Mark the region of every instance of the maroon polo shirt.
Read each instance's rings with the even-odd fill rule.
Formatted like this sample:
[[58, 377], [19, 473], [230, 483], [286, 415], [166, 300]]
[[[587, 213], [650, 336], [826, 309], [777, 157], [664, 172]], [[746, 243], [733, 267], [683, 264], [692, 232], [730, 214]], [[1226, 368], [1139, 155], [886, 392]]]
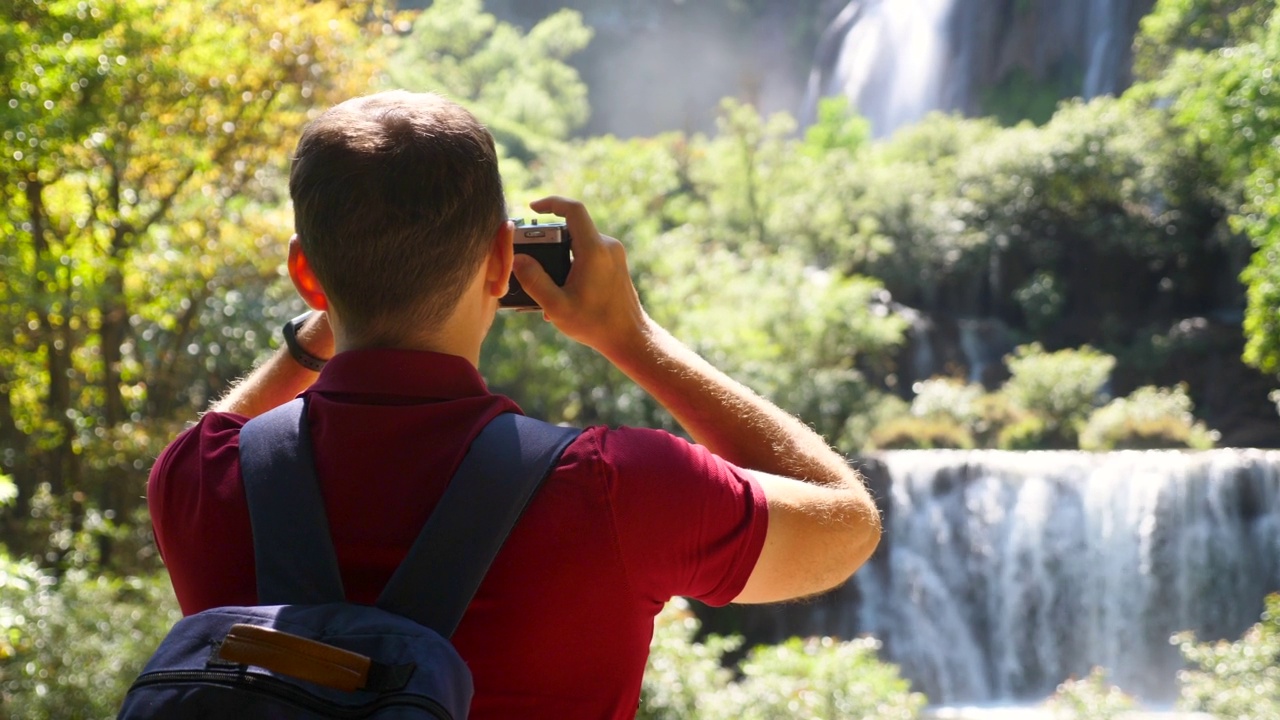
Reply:
[[[751, 476], [702, 448], [659, 430], [591, 427], [570, 445], [500, 552], [452, 640], [476, 679], [473, 718], [633, 718], [655, 615], [669, 598], [682, 594], [716, 606], [730, 602], [741, 591], [759, 555], [768, 525], [764, 492]], [[477, 370], [463, 358], [433, 353], [393, 350], [361, 350], [335, 356], [307, 392], [315, 461], [348, 600], [372, 603], [409, 548], [476, 434], [496, 414], [520, 410], [510, 399], [489, 393]], [[251, 605], [257, 603], [250, 523], [238, 466], [238, 435], [245, 416], [210, 412], [164, 450], [150, 474], [148, 500], [156, 537], [184, 614], [222, 605]]]

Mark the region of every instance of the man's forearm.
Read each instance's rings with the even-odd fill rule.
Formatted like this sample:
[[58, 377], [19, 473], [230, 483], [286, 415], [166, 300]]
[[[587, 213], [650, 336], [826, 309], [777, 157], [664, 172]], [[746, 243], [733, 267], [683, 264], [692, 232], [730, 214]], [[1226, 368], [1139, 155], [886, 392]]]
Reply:
[[727, 460], [742, 467], [829, 486], [842, 487], [862, 487], [861, 483], [844, 458], [832, 450], [818, 434], [798, 420], [715, 368], [649, 319], [644, 329], [629, 345], [607, 352], [608, 359], [666, 408], [695, 441]]
[[[238, 381], [218, 400], [210, 407], [210, 411], [235, 413], [250, 417], [255, 417], [289, 401], [308, 388], [319, 374], [302, 366], [291, 355], [283, 344], [276, 352], [244, 378]], [[297, 342], [321, 357], [332, 355], [333, 341], [326, 314], [318, 313], [297, 330]]]

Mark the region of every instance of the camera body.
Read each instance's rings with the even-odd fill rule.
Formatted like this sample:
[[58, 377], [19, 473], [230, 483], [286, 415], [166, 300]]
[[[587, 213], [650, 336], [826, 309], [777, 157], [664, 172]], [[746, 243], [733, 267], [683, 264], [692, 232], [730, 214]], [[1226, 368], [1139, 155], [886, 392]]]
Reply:
[[[556, 223], [525, 225], [517, 219], [514, 234], [514, 251], [519, 254], [525, 254], [533, 257], [559, 286], [564, 285], [571, 267], [571, 236], [565, 223]], [[535, 310], [540, 307], [521, 287], [516, 277], [511, 274], [508, 294], [498, 300], [501, 308]]]

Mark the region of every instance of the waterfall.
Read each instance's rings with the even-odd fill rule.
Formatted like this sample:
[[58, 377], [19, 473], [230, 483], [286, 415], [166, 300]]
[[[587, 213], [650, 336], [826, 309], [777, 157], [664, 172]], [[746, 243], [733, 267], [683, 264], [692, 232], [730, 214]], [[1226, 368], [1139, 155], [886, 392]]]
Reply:
[[954, 0], [927, 0], [876, 2], [860, 2], [854, 0], [836, 21], [848, 25], [837, 57], [831, 83], [824, 94], [845, 94], [871, 123], [874, 134], [881, 136], [918, 119], [931, 110], [944, 109], [942, 73], [949, 54], [946, 39], [947, 23]]
[[881, 138], [935, 110], [981, 114], [981, 95], [1018, 69], [1044, 81], [1067, 68], [1078, 68], [1081, 79], [1077, 94], [1085, 98], [1121, 92], [1129, 83], [1130, 46], [1139, 18], [1153, 0], [1092, 0], [1064, 3], [1035, 0], [1027, 4], [998, 0], [851, 0], [829, 24], [816, 47], [802, 118], [811, 122], [819, 96], [846, 96], [871, 123], [874, 135]]
[[1111, 681], [1150, 702], [1171, 700], [1180, 657], [1168, 638], [1177, 631], [1194, 630], [1203, 638], [1235, 638], [1259, 619], [1264, 595], [1280, 590], [1280, 451], [1220, 451], [1197, 453], [1164, 451], [1093, 454], [1073, 452], [893, 452], [882, 455], [889, 477], [885, 557], [854, 576], [862, 604], [858, 626], [884, 640], [886, 654], [935, 704], [1046, 697], [1065, 678], [1085, 675], [1093, 666], [1107, 667]]
[[875, 557], [846, 584], [825, 595], [799, 603], [703, 611], [704, 628], [711, 632], [742, 632], [750, 643], [775, 643], [792, 636], [825, 635], [850, 638], [871, 633], [883, 642], [882, 658], [900, 665], [902, 674], [935, 705], [1040, 701], [1069, 677], [1084, 677], [1095, 665], [1107, 669], [1109, 680], [1147, 703], [1168, 704], [1176, 695], [1176, 674], [1183, 664], [1170, 636], [1191, 629], [1203, 640], [1236, 639], [1260, 618], [1265, 595], [1280, 591], [1280, 450], [1223, 450], [1199, 452], [1163, 451], [1100, 453], [1053, 451], [1019, 453], [996, 451], [898, 451], [882, 453], [858, 461], [885, 516], [885, 533]]

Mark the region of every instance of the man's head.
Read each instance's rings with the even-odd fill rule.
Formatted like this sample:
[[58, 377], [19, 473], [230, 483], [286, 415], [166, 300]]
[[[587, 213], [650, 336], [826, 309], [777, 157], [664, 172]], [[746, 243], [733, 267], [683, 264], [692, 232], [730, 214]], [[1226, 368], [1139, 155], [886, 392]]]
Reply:
[[331, 108], [307, 126], [298, 144], [290, 176], [296, 228], [306, 260], [350, 334], [363, 345], [390, 345], [409, 332], [433, 331], [445, 321], [480, 266], [506, 218], [504, 195], [492, 136], [467, 110], [437, 95], [393, 91], [350, 100]]

